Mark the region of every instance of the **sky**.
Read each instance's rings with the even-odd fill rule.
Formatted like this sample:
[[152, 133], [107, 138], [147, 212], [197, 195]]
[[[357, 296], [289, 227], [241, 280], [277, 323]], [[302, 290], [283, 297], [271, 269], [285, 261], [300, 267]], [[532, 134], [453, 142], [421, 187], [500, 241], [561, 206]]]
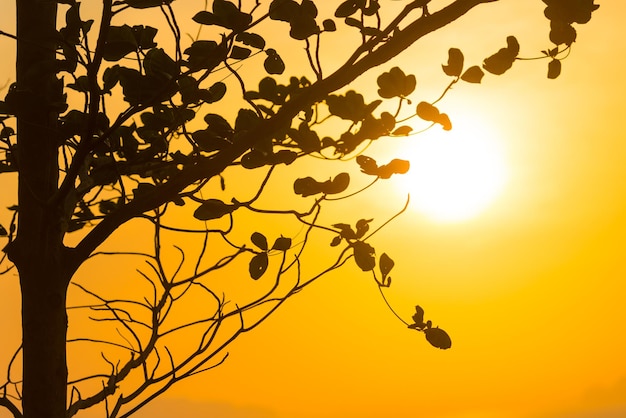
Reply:
[[[626, 30], [620, 18], [626, 15], [626, 3], [602, 0], [589, 25], [578, 26], [578, 38], [558, 80], [546, 80], [547, 61], [517, 61], [511, 71], [500, 77], [486, 76], [480, 85], [460, 83], [438, 104], [453, 120], [452, 138], [462, 144], [486, 144], [501, 166], [492, 175], [501, 179], [491, 200], [467, 219], [438, 219], [415, 203], [375, 237], [374, 244], [394, 257], [393, 284], [384, 294], [399, 314], [409, 320], [417, 303], [425, 309], [427, 316], [453, 336], [452, 348], [444, 351], [430, 347], [421, 334], [407, 329], [386, 307], [372, 278], [349, 266], [327, 276], [290, 300], [259, 328], [237, 340], [229, 349], [229, 358], [223, 365], [201, 376], [180, 383], [136, 416], [140, 417], [237, 418], [409, 418], [613, 418], [626, 416], [626, 338], [623, 333], [626, 264], [623, 254], [626, 244], [626, 144], [622, 123], [626, 85], [623, 81]], [[543, 2], [501, 2], [486, 5], [410, 49], [395, 61], [368, 74], [354, 88], [375, 97], [374, 80], [378, 74], [396, 64], [418, 78], [414, 101], [436, 99], [449, 81], [439, 66], [446, 61], [448, 47], [459, 47], [466, 55], [466, 62], [476, 63], [505, 45], [506, 35], [517, 35], [523, 57], [534, 57], [547, 47], [548, 22], [542, 16]], [[419, 178], [406, 182], [395, 178], [364, 200], [357, 200], [344, 213], [372, 212], [377, 220], [391, 216], [404, 204], [405, 194]], [[392, 156], [410, 159], [419, 170], [421, 143], [449, 140], [436, 130], [419, 136], [382, 143], [368, 150], [383, 159]], [[439, 165], [452, 172], [468, 161], [469, 172], [490, 162], [468, 151], [464, 157], [444, 158]], [[16, 290], [2, 278], [0, 318], [14, 318], [18, 309], [12, 296]], [[15, 327], [4, 319], [0, 324], [6, 335], [16, 337]], [[341, 47], [329, 51], [329, 62], [340, 58]], [[7, 13], [0, 18], [0, 30], [11, 24]], [[84, 271], [84, 276], [98, 276], [98, 271]], [[460, 171], [460, 178], [470, 177], [468, 172]], [[0, 48], [10, 48], [5, 40]]]

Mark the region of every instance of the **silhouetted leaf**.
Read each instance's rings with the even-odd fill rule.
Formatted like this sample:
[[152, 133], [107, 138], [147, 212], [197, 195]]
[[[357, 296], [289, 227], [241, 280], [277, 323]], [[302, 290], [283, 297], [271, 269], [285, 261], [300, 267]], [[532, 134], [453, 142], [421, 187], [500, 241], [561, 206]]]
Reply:
[[341, 235], [337, 235], [339, 236], [335, 236], [331, 242], [331, 247], [333, 247], [337, 246], [341, 243], [342, 239]]
[[381, 272], [382, 278], [383, 283], [394, 266], [395, 264], [393, 260], [385, 253], [383, 253], [380, 258], [379, 263], [379, 267]]
[[342, 192], [346, 190], [349, 185], [350, 181], [350, 177], [348, 173], [343, 172], [338, 174], [333, 180], [329, 182], [325, 182], [323, 185], [323, 192], [326, 194], [337, 194]]
[[507, 47], [501, 49], [495, 54], [485, 59], [483, 63], [483, 68], [489, 72], [496, 75], [501, 75], [509, 69], [511, 68], [519, 52], [519, 44], [517, 40], [514, 36], [509, 36], [507, 39]]
[[1, 225], [0, 226], [0, 236], [6, 236], [8, 235], [8, 231]]
[[407, 75], [398, 67], [393, 67], [390, 71], [382, 74], [377, 79], [377, 83], [379, 87], [378, 92], [379, 95], [384, 98], [401, 97], [405, 97], [414, 91], [416, 84], [416, 79], [414, 75]]
[[252, 17], [250, 14], [240, 11], [236, 5], [226, 0], [213, 0], [212, 12], [202, 11], [196, 14], [193, 18], [195, 22], [205, 25], [217, 25], [237, 32], [245, 29], [252, 21]]
[[352, 90], [351, 90], [342, 95], [329, 95], [326, 100], [330, 113], [343, 119], [358, 122], [364, 120], [380, 103], [380, 101], [376, 101], [367, 105], [365, 103], [362, 95]]
[[377, 172], [378, 177], [382, 179], [386, 179], [390, 178], [394, 174], [404, 174], [409, 171], [410, 165], [409, 161], [405, 160], [397, 159], [393, 159], [391, 162], [385, 165], [378, 167]]
[[449, 349], [452, 344], [451, 339], [447, 333], [443, 329], [437, 328], [429, 328], [424, 330], [425, 336], [428, 342], [433, 346], [437, 348], [444, 349]]
[[233, 46], [231, 52], [229, 56], [232, 59], [242, 60], [247, 58], [251, 55], [251, 50], [247, 48], [238, 47], [237, 45]]
[[377, 170], [378, 170], [378, 166], [376, 162], [373, 158], [364, 155], [360, 155], [355, 158], [360, 167], [362, 172], [369, 175], [378, 175]]
[[369, 223], [373, 221], [373, 219], [360, 219], [356, 224], [356, 234], [357, 238], [362, 238], [369, 229]]
[[266, 71], [270, 74], [282, 74], [285, 69], [285, 65], [283, 61], [276, 51], [270, 48], [265, 51], [267, 55], [266, 59], [264, 61], [264, 67]]
[[322, 23], [324, 31], [328, 32], [332, 32], [336, 31], [336, 26], [335, 22], [331, 19], [327, 19], [322, 22]]
[[334, 16], [340, 18], [345, 18], [354, 14], [359, 8], [359, 3], [366, 3], [353, 0], [347, 0], [340, 4], [336, 10]]
[[461, 51], [457, 48], [450, 48], [448, 52], [449, 56], [447, 65], [442, 65], [442, 69], [446, 75], [456, 77], [460, 76], [463, 69], [464, 61], [464, 57]]
[[439, 110], [431, 104], [427, 102], [422, 101], [417, 105], [416, 110], [416, 114], [421, 118], [427, 121], [431, 121], [432, 122], [436, 121], [440, 114]]
[[236, 35], [236, 40], [241, 42], [248, 46], [258, 49], [264, 49], [266, 44], [264, 38], [256, 33], [243, 32]]
[[209, 199], [201, 204], [194, 212], [194, 218], [201, 220], [208, 220], [217, 219], [223, 216], [232, 212], [237, 209], [236, 205], [227, 204], [220, 200], [216, 199]]
[[136, 51], [138, 46], [131, 27], [127, 25], [121, 26], [111, 26], [107, 33], [107, 38], [102, 49], [103, 59], [109, 61], [117, 61], [132, 52]]
[[264, 251], [268, 251], [268, 243], [266, 237], [262, 234], [258, 232], [254, 232], [251, 236], [251, 240], [253, 244], [254, 244], [259, 248]]
[[171, 3], [175, 0], [126, 0], [126, 4], [133, 8], [142, 9], [154, 7], [158, 7], [162, 5], [166, 5]]
[[452, 127], [450, 120], [447, 114], [439, 112], [438, 108], [427, 102], [420, 102], [417, 106], [416, 110], [416, 114], [421, 118], [427, 121], [438, 123], [442, 126], [444, 130], [450, 130]]
[[574, 27], [569, 23], [557, 20], [552, 20], [550, 26], [551, 30], [550, 31], [549, 37], [552, 42], [557, 45], [564, 44], [569, 46], [575, 41], [577, 37], [577, 33]]
[[281, 236], [281, 237], [277, 238], [274, 243], [272, 247], [273, 250], [283, 251], [287, 251], [291, 246], [292, 241], [291, 238]]
[[299, 4], [292, 0], [273, 0], [270, 6], [269, 11], [269, 15], [272, 20], [277, 20], [286, 22], [290, 22], [292, 16], [298, 13], [299, 9]]
[[351, 240], [356, 239], [356, 233], [355, 233], [350, 225], [343, 223], [337, 223], [332, 225], [335, 229], [336, 228], [340, 230], [340, 239], [343, 238], [347, 240]]
[[547, 75], [549, 79], [556, 79], [561, 73], [561, 61], [556, 59], [554, 59], [549, 62], [548, 67], [548, 75]]
[[424, 327], [425, 326], [424, 319], [424, 310], [418, 305], [416, 305], [415, 310], [416, 308], [416, 311], [412, 318], [414, 322], [420, 329]]
[[481, 82], [484, 75], [484, 72], [477, 66], [472, 66], [465, 71], [461, 77], [462, 80], [471, 83], [479, 83]]
[[375, 251], [373, 247], [367, 243], [362, 241], [358, 241], [353, 244], [354, 255], [356, 264], [361, 270], [366, 271], [370, 271], [374, 269], [376, 264], [375, 255]]
[[412, 127], [405, 125], [404, 125], [395, 129], [392, 133], [392, 135], [397, 136], [406, 136], [410, 134], [410, 133], [413, 129]]
[[264, 252], [254, 255], [250, 262], [249, 267], [249, 272], [252, 279], [257, 280], [264, 274], [268, 267], [269, 261], [267, 253]]

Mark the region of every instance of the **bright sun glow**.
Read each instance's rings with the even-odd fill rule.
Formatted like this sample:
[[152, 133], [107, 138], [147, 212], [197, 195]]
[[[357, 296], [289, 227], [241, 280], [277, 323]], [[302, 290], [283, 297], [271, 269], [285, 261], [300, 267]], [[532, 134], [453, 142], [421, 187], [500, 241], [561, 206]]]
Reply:
[[[411, 195], [412, 207], [434, 220], [440, 222], [460, 222], [476, 216], [490, 205], [503, 189], [508, 177], [508, 172], [504, 154], [494, 136], [486, 127], [473, 124], [462, 125], [458, 123], [452, 131], [428, 132], [423, 135], [418, 135], [406, 151], [405, 158], [409, 159], [411, 164], [410, 171], [402, 177], [401, 187]], [[432, 131], [439, 129], [435, 127]]]

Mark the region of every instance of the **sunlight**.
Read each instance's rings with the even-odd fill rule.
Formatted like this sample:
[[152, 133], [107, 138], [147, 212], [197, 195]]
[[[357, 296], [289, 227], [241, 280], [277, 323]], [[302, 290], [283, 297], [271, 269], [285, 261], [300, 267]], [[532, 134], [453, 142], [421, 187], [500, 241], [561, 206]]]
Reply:
[[416, 137], [407, 147], [405, 157], [411, 161], [411, 170], [399, 180], [402, 191], [410, 193], [413, 208], [433, 220], [439, 222], [460, 222], [477, 216], [490, 205], [503, 189], [508, 177], [508, 172], [504, 154], [492, 131], [484, 125], [475, 122], [457, 121], [453, 130], [446, 132], [436, 128]]

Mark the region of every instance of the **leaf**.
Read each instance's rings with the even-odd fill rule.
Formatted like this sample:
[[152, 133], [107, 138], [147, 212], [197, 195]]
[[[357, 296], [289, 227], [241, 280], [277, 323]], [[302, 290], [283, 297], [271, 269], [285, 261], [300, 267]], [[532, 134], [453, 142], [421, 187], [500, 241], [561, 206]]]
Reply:
[[556, 59], [554, 59], [549, 62], [548, 67], [548, 73], [547, 77], [550, 79], [556, 79], [561, 73], [561, 61]]
[[254, 232], [251, 236], [251, 240], [253, 244], [254, 244], [259, 248], [264, 251], [268, 251], [268, 243], [266, 237], [262, 234], [258, 232]]
[[8, 235], [8, 231], [1, 225], [0, 226], [0, 236], [6, 236]]
[[395, 129], [392, 133], [393, 136], [408, 136], [413, 129], [412, 127], [405, 125], [404, 125]]
[[379, 87], [378, 93], [382, 98], [405, 97], [414, 91], [416, 84], [416, 79], [414, 75], [407, 75], [398, 67], [393, 67], [390, 71], [382, 74], [377, 79], [377, 83]]
[[341, 235], [337, 235], [339, 236], [335, 236], [331, 242], [331, 247], [333, 247], [337, 246], [341, 243], [342, 239]]
[[227, 214], [231, 213], [238, 208], [237, 206], [224, 203], [223, 201], [216, 199], [210, 199], [203, 202], [195, 211], [193, 216], [197, 219], [202, 220], [207, 220], [218, 219]]
[[360, 241], [355, 241], [353, 246], [355, 261], [358, 267], [363, 271], [369, 271], [373, 270], [376, 264], [375, 255], [375, 251], [373, 247], [367, 243]]
[[277, 20], [286, 22], [290, 22], [292, 17], [299, 12], [299, 4], [292, 0], [273, 0], [270, 6], [269, 11], [269, 15], [272, 20]]
[[343, 172], [338, 174], [330, 183], [326, 182], [323, 185], [323, 192], [326, 194], [337, 194], [342, 192], [346, 190], [349, 185], [350, 181], [350, 177], [348, 173]]
[[126, 0], [126, 4], [128, 4], [131, 8], [144, 9], [154, 7], [158, 7], [164, 5], [170, 4], [173, 0]]
[[111, 61], [117, 61], [132, 52], [136, 51], [138, 47], [137, 42], [132, 31], [131, 27], [127, 25], [121, 26], [111, 26], [107, 33], [107, 38], [102, 49], [102, 55], [104, 60]]
[[448, 52], [448, 61], [447, 65], [442, 65], [443, 70], [446, 75], [455, 77], [459, 77], [462, 73], [464, 62], [464, 57], [460, 49], [456, 48], [450, 48]]
[[477, 66], [472, 66], [465, 71], [461, 77], [462, 80], [471, 83], [479, 83], [481, 82], [484, 75], [484, 72]]
[[234, 45], [231, 50], [229, 57], [233, 59], [241, 60], [245, 59], [249, 57], [251, 53], [251, 49], [241, 47]]
[[354, 14], [359, 8], [358, 2], [353, 0], [347, 0], [340, 4], [336, 10], [334, 16], [340, 18], [345, 18], [350, 16]]
[[517, 40], [514, 36], [509, 36], [507, 39], [507, 47], [501, 49], [495, 54], [485, 59], [483, 63], [483, 68], [489, 72], [496, 75], [501, 75], [509, 69], [511, 68], [519, 52], [519, 44]]
[[235, 39], [243, 43], [248, 46], [259, 49], [264, 49], [266, 44], [264, 38], [255, 33], [243, 32], [236, 35]]
[[329, 32], [335, 32], [336, 30], [336, 26], [335, 22], [331, 19], [327, 19], [322, 22], [322, 23], [324, 31]]
[[414, 322], [420, 329], [424, 327], [425, 326], [424, 319], [424, 311], [422, 307], [418, 305], [414, 308], [416, 309], [416, 313], [412, 316], [412, 318]]
[[420, 102], [417, 106], [416, 110], [416, 114], [421, 118], [427, 121], [433, 122], [441, 124], [444, 130], [451, 130], [452, 128], [451, 122], [447, 114], [439, 112], [438, 108], [429, 103], [425, 102]]
[[292, 241], [291, 238], [281, 236], [281, 237], [277, 238], [274, 243], [272, 247], [273, 250], [283, 251], [287, 251], [291, 246]]
[[267, 269], [269, 262], [268, 256], [266, 252], [255, 254], [251, 260], [249, 266], [249, 272], [252, 279], [257, 280], [264, 274]]
[[394, 266], [395, 264], [393, 260], [385, 253], [383, 253], [380, 258], [379, 262], [379, 266], [382, 276], [383, 283]]
[[386, 179], [390, 178], [394, 174], [403, 174], [407, 173], [410, 167], [410, 162], [406, 160], [397, 159], [393, 159], [391, 162], [385, 165], [378, 167], [377, 173], [378, 177], [382, 179]]
[[264, 62], [264, 67], [266, 71], [270, 74], [282, 74], [285, 69], [285, 65], [283, 61], [276, 51], [270, 48], [265, 51], [267, 56]]
[[435, 122], [439, 117], [440, 113], [438, 109], [430, 103], [422, 101], [417, 105], [416, 110], [416, 114], [421, 118], [427, 121]]
[[373, 221], [373, 219], [360, 219], [356, 224], [356, 238], [362, 238], [369, 229], [369, 223]]
[[356, 160], [360, 167], [362, 172], [369, 175], [377, 175], [378, 166], [376, 162], [373, 158], [363, 155], [358, 155]]
[[429, 328], [424, 330], [425, 336], [428, 342], [433, 346], [437, 348], [444, 349], [449, 349], [452, 344], [450, 336], [442, 329], [438, 328]]
[[552, 20], [550, 26], [551, 30], [550, 31], [549, 37], [552, 42], [557, 45], [563, 44], [570, 45], [575, 41], [577, 37], [577, 33], [574, 27], [569, 23], [557, 20]]

